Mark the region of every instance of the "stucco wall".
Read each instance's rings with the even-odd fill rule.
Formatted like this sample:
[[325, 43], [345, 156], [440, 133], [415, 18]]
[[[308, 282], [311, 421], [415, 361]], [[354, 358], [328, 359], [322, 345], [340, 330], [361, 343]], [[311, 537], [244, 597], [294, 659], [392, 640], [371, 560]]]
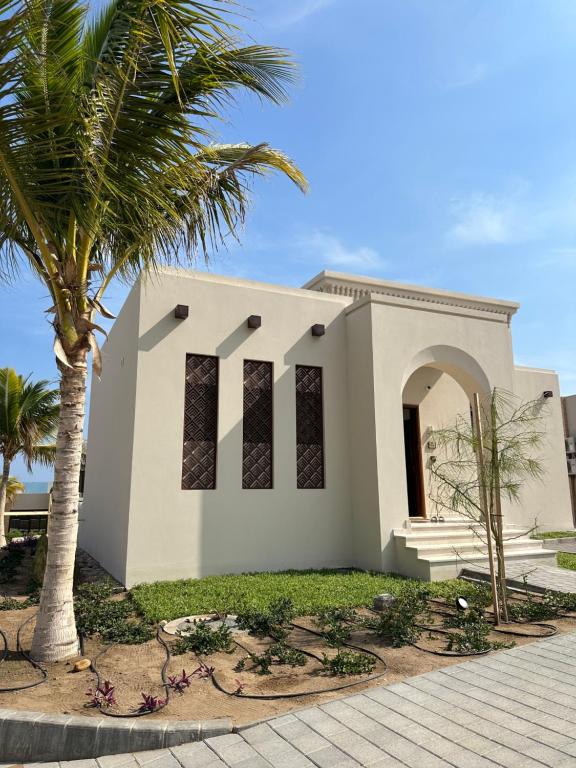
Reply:
[[[261, 569], [299, 568], [349, 565], [353, 559], [351, 513], [347, 395], [346, 324], [342, 310], [351, 300], [261, 285], [203, 276], [197, 279], [188, 274], [164, 274], [159, 282], [149, 281], [142, 289], [138, 346], [139, 352], [132, 485], [126, 579], [127, 583]], [[181, 490], [182, 449], [186, 353], [217, 355], [220, 360], [218, 426], [217, 489], [207, 491]], [[241, 488], [243, 359], [272, 361], [274, 369], [274, 490], [245, 490]], [[297, 490], [296, 485], [295, 364], [314, 365], [323, 367], [326, 480], [326, 490]], [[190, 305], [189, 319], [180, 322], [172, 317], [176, 303]], [[246, 328], [246, 318], [252, 314], [262, 315], [262, 328], [252, 331]], [[326, 336], [314, 339], [309, 330], [314, 323], [326, 324]]]
[[[372, 296], [373, 328], [375, 411], [377, 435], [377, 460], [379, 471], [379, 507], [381, 534], [382, 569], [396, 570], [396, 552], [392, 537], [392, 529], [402, 527], [407, 517], [407, 491], [403, 441], [402, 396], [404, 386], [414, 371], [423, 366], [438, 367], [449, 373], [470, 393], [476, 389], [485, 391], [496, 385], [511, 390], [513, 374], [511, 339], [508, 325], [500, 319], [487, 318], [467, 310], [437, 311], [419, 304], [395, 303], [386, 298]], [[350, 312], [359, 311], [352, 306]]]
[[529, 481], [524, 486], [519, 504], [507, 505], [505, 511], [506, 518], [513, 522], [532, 525], [536, 522], [544, 530], [562, 530], [573, 527], [572, 514], [564, 445], [564, 435], [558, 377], [553, 371], [520, 367], [516, 367], [514, 373], [514, 393], [524, 401], [533, 400], [541, 397], [545, 390], [553, 391], [553, 397], [543, 401], [545, 439], [538, 455], [542, 462], [544, 473], [541, 481]]
[[79, 515], [79, 544], [101, 563], [115, 578], [124, 583], [125, 579], [129, 505], [132, 473], [132, 453], [138, 353], [137, 341], [140, 301], [140, 286], [138, 282], [130, 293], [102, 349], [103, 366], [101, 379], [92, 376], [84, 496]]

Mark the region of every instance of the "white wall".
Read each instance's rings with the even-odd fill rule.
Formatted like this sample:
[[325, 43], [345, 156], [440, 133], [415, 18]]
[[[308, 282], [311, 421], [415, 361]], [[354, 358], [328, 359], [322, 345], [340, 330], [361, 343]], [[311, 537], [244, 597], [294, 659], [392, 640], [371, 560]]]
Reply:
[[132, 457], [138, 350], [137, 343], [141, 284], [137, 283], [130, 293], [102, 349], [103, 366], [101, 379], [92, 376], [84, 496], [79, 515], [79, 545], [90, 553], [120, 582], [125, 583], [128, 524], [132, 471]]
[[[195, 278], [189, 274], [164, 274], [159, 282], [149, 282], [142, 288], [132, 485], [126, 579], [127, 583], [240, 571], [349, 565], [353, 561], [347, 398], [346, 323], [342, 310], [351, 299], [203, 276]], [[217, 485], [216, 490], [181, 490], [182, 449], [186, 353], [217, 355], [220, 360], [218, 426]], [[242, 408], [244, 359], [271, 361], [274, 367], [274, 490], [242, 490]], [[297, 490], [296, 483], [295, 364], [314, 365], [323, 367], [326, 477], [325, 490]], [[191, 310], [188, 320], [178, 321], [172, 317], [175, 304], [188, 304]], [[262, 328], [251, 331], [246, 328], [246, 318], [252, 314], [262, 315]], [[309, 330], [314, 323], [326, 324], [326, 336], [314, 339]]]
[[536, 521], [539, 527], [545, 530], [562, 530], [573, 527], [573, 523], [564, 444], [564, 433], [558, 377], [553, 371], [520, 367], [516, 367], [514, 374], [514, 393], [524, 401], [534, 400], [541, 397], [544, 391], [553, 391], [553, 397], [547, 400], [543, 400], [544, 430], [546, 434], [539, 454], [544, 470], [544, 475], [541, 481], [528, 481], [523, 490], [520, 504], [507, 505], [505, 511], [506, 519], [516, 523], [533, 525]]

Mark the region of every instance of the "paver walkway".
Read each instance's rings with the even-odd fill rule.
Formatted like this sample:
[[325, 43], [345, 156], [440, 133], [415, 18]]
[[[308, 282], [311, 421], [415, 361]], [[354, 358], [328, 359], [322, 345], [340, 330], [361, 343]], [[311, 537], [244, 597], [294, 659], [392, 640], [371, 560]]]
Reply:
[[[515, 562], [507, 562], [506, 567], [507, 582], [510, 586], [523, 588], [523, 575], [526, 575], [528, 586], [533, 588], [537, 591], [552, 590], [563, 592], [576, 592], [576, 571], [558, 567], [540, 565], [527, 561], [519, 561]], [[470, 576], [489, 580], [489, 574], [487, 566], [473, 564], [465, 566], [460, 575], [466, 577]]]
[[565, 538], [561, 539], [549, 539], [543, 540], [543, 544], [544, 548], [569, 553], [576, 553], [576, 538]]
[[471, 660], [388, 686], [375, 687], [359, 694], [294, 712], [232, 734], [176, 748], [72, 762], [44, 764], [45, 768], [238, 768], [438, 768], [492, 768], [497, 765], [512, 768], [559, 768], [576, 767], [576, 633], [571, 633]]

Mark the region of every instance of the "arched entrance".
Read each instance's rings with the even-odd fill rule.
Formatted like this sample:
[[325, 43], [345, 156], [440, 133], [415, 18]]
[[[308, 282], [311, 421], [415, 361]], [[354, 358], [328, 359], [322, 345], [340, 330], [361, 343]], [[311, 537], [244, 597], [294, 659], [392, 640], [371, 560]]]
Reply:
[[436, 511], [431, 500], [433, 479], [431, 469], [436, 458], [437, 445], [434, 439], [435, 430], [453, 425], [458, 415], [469, 417], [472, 397], [475, 392], [483, 394], [490, 390], [488, 379], [477, 362], [468, 354], [454, 347], [438, 346], [428, 348], [415, 356], [407, 370], [403, 381], [402, 406], [408, 516], [412, 519], [426, 518]]

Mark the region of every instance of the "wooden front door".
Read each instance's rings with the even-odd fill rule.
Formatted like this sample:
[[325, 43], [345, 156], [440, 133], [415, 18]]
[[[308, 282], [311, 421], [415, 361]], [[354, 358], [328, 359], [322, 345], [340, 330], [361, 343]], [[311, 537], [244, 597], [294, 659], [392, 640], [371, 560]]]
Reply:
[[426, 517], [425, 508], [422, 463], [419, 411], [418, 406], [404, 405], [403, 410], [405, 456], [407, 482], [409, 517]]

